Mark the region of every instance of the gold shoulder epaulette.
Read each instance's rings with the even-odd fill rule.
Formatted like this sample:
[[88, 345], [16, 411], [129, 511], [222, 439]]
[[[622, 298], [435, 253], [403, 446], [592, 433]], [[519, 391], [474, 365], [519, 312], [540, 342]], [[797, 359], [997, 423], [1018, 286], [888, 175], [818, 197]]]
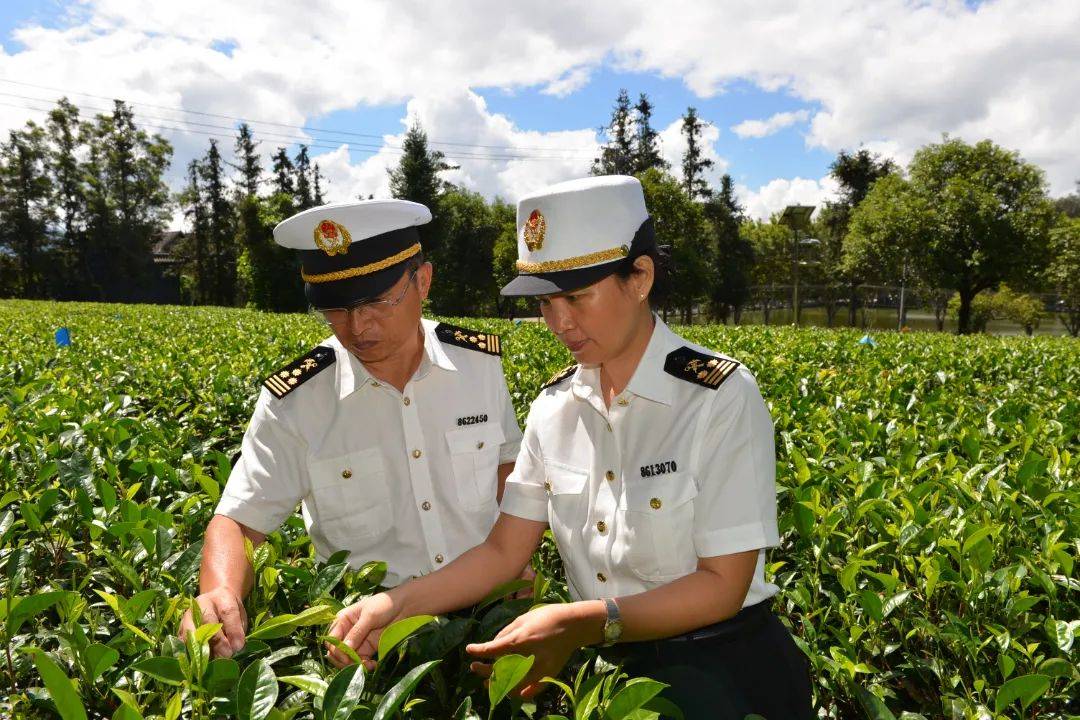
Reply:
[[308, 353], [275, 372], [264, 380], [263, 385], [278, 399], [283, 398], [319, 372], [334, 364], [336, 356], [332, 348], [324, 346], [318, 346]]
[[436, 336], [441, 342], [501, 357], [501, 341], [498, 335], [480, 332], [444, 323], [440, 323], [435, 329]]
[[716, 357], [684, 346], [668, 354], [665, 361], [664, 370], [675, 377], [690, 382], [712, 389], [716, 389], [741, 365], [737, 361]]
[[559, 383], [574, 373], [579, 365], [573, 364], [554, 374], [541, 388], [542, 391]]

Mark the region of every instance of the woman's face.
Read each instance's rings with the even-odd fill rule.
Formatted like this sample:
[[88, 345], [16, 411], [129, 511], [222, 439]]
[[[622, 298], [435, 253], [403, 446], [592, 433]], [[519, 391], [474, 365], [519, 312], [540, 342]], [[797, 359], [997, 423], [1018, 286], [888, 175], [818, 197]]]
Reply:
[[652, 260], [647, 257], [638, 257], [634, 264], [637, 271], [624, 280], [613, 274], [594, 284], [574, 291], [540, 296], [539, 301], [542, 314], [548, 327], [571, 352], [579, 364], [598, 365], [623, 353], [635, 337], [641, 322], [648, 317], [648, 307], [645, 301], [652, 284], [653, 270]]

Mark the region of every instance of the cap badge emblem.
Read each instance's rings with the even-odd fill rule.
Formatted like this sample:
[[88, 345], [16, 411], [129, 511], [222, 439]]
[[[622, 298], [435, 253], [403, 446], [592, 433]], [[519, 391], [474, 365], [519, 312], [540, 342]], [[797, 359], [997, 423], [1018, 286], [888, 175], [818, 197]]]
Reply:
[[530, 251], [535, 251], [542, 248], [546, 230], [546, 221], [544, 217], [538, 209], [534, 209], [529, 216], [523, 227], [524, 240], [527, 247]]
[[351, 237], [347, 229], [342, 225], [331, 220], [323, 220], [316, 227], [314, 231], [314, 239], [316, 246], [330, 256], [346, 253], [351, 241]]

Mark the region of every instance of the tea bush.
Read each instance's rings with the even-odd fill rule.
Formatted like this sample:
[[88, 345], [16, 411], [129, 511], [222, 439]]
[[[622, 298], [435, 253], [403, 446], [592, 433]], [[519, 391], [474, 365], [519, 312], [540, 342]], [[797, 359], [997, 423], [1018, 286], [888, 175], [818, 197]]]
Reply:
[[[531, 659], [508, 656], [487, 689], [468, 672], [462, 642], [487, 639], [534, 601], [507, 599], [516, 586], [503, 587], [471, 612], [406, 621], [384, 634], [376, 671], [335, 670], [323, 659], [321, 636], [336, 609], [377, 587], [385, 567], [376, 561], [351, 571], [339, 555], [317, 563], [297, 516], [251, 553], [257, 583], [247, 603], [252, 628], [244, 652], [229, 660], [208, 658], [209, 625], [184, 645], [174, 635], [196, 585], [202, 531], [219, 496], [264, 374], [314, 346], [326, 333], [320, 324], [303, 315], [271, 315], [232, 309], [14, 302], [0, 303], [0, 515], [0, 689], [0, 716], [150, 718], [463, 718], [558, 713], [578, 718], [656, 717], [658, 683], [628, 677], [585, 652], [538, 706], [513, 704], [505, 695]], [[1068, 717], [1077, 715], [1080, 584], [1075, 575], [1080, 523], [1080, 342], [1059, 338], [954, 337], [940, 334], [882, 334], [874, 346], [860, 344], [854, 331], [710, 326], [681, 329], [689, 339], [739, 358], [754, 371], [775, 419], [782, 546], [771, 553], [768, 574], [782, 589], [775, 605], [811, 661], [820, 715], [835, 718], [924, 718]], [[570, 357], [541, 324], [468, 319], [459, 323], [503, 334], [504, 366], [520, 420], [542, 383]], [[536, 601], [560, 602], [568, 596], [549, 540], [537, 556]], [[52, 332], [62, 325], [71, 330], [72, 346], [57, 348]]]

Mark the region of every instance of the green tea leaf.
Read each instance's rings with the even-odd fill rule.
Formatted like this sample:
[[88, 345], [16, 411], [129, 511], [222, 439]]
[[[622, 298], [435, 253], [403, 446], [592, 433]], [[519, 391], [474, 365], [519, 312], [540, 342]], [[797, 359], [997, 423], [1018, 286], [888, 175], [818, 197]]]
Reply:
[[236, 699], [237, 716], [242, 720], [265, 720], [273, 708], [278, 696], [278, 684], [272, 668], [263, 659], [258, 659], [246, 668], [241, 675], [237, 686]]
[[380, 637], [378, 645], [378, 659], [383, 660], [396, 647], [419, 629], [431, 623], [435, 620], [434, 616], [426, 615], [420, 615], [403, 619], [393, 623], [384, 629]]
[[322, 706], [323, 710], [323, 720], [347, 720], [358, 705], [365, 685], [366, 675], [363, 665], [353, 664], [338, 671], [325, 690]]
[[523, 656], [515, 654], [509, 654], [499, 657], [492, 666], [492, 673], [488, 683], [488, 696], [492, 709], [497, 705], [525, 678], [535, 661], [535, 656]]
[[1001, 712], [1018, 699], [1021, 703], [1022, 709], [1026, 710], [1033, 702], [1043, 695], [1050, 686], [1050, 679], [1047, 675], [1035, 674], [1029, 674], [1014, 678], [1006, 682], [999, 688], [995, 697], [995, 712]]
[[434, 660], [422, 664], [412, 669], [387, 692], [378, 706], [372, 720], [389, 720], [410, 697], [413, 691], [426, 674], [439, 664], [442, 660]]
[[87, 716], [85, 708], [77, 693], [74, 685], [66, 674], [46, 653], [36, 648], [29, 648], [25, 651], [30, 654], [44, 683], [45, 687], [63, 720], [86, 720]]

